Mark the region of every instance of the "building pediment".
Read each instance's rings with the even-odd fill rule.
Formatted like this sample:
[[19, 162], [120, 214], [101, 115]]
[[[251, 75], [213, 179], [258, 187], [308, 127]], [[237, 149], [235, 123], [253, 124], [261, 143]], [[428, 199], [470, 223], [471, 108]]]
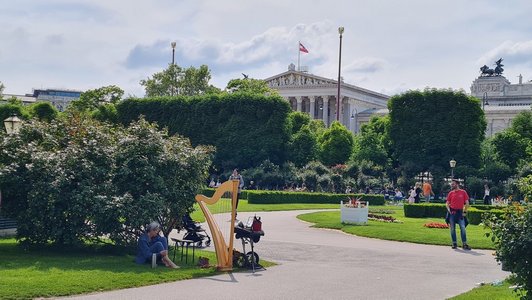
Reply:
[[266, 83], [272, 88], [276, 89], [283, 88], [288, 88], [315, 87], [334, 86], [336, 85], [336, 81], [310, 74], [301, 72], [293, 71], [288, 71], [281, 74], [265, 79]]

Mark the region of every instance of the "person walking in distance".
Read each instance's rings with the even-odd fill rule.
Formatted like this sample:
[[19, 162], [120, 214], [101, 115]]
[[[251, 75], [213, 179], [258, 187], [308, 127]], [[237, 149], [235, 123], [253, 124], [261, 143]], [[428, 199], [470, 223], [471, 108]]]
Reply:
[[483, 201], [485, 205], [489, 205], [491, 204], [490, 195], [490, 189], [487, 183], [486, 185], [485, 183], [484, 188], [484, 194]]
[[[239, 180], [238, 191], [237, 196], [236, 209], [238, 209], [239, 200], [241, 195], [241, 191], [244, 186], [244, 182], [243, 177], [239, 174], [238, 169], [235, 168], [232, 173], [232, 174], [229, 179], [232, 180]], [[236, 212], [235, 216], [237, 214]]]
[[451, 185], [451, 190], [448, 194], [446, 201], [446, 205], [448, 213], [450, 231], [452, 242], [452, 248], [455, 249], [457, 248], [457, 241], [455, 225], [458, 224], [460, 228], [462, 244], [464, 250], [471, 250], [471, 249], [467, 242], [465, 219], [468, 207], [469, 207], [469, 197], [466, 191], [460, 188], [458, 180], [452, 180]]
[[432, 186], [430, 181], [426, 181], [428, 182], [423, 183], [422, 190], [423, 188], [423, 194], [427, 203], [431, 202], [430, 201], [430, 197], [435, 195], [432, 189]]

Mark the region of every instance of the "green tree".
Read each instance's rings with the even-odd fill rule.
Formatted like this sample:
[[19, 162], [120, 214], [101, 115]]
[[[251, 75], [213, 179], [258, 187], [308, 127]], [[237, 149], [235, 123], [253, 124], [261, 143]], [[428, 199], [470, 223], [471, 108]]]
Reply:
[[373, 117], [368, 124], [362, 125], [360, 134], [355, 137], [355, 143], [353, 157], [354, 161], [364, 161], [362, 160], [370, 161], [379, 166], [386, 168], [389, 163], [389, 155], [390, 142], [388, 133], [390, 121], [388, 117]]
[[209, 159], [212, 149], [204, 147], [192, 147], [187, 139], [177, 136], [169, 137], [166, 131], [160, 131], [157, 127], [142, 120], [133, 123], [126, 128], [98, 122], [81, 114], [71, 117], [59, 118], [49, 123], [33, 121], [27, 122], [16, 135], [0, 135], [0, 147], [5, 150], [0, 153], [0, 184], [3, 194], [3, 213], [16, 219], [18, 224], [17, 235], [19, 239], [29, 243], [39, 243], [76, 244], [88, 240], [103, 242], [102, 236], [118, 244], [133, 244], [142, 232], [142, 228], [152, 219], [160, 222], [166, 235], [172, 230], [182, 214], [192, 209], [195, 195], [204, 183], [210, 163]]
[[294, 134], [298, 132], [303, 126], [308, 125], [309, 125], [311, 120], [309, 115], [305, 113], [301, 112], [290, 112], [288, 116], [289, 123], [291, 127], [291, 131], [293, 135]]
[[26, 107], [21, 104], [17, 104], [7, 103], [8, 104], [4, 104], [0, 105], [0, 120], [2, 123], [2, 127], [3, 125], [3, 120], [13, 115], [17, 115], [19, 117], [23, 119], [27, 119], [29, 118], [29, 114]]
[[326, 165], [330, 166], [338, 164], [345, 164], [349, 159], [353, 151], [353, 135], [348, 129], [339, 122], [335, 121], [331, 125], [329, 129], [325, 130], [323, 134], [319, 137], [320, 157], [321, 161]]
[[511, 127], [510, 127], [512, 131], [518, 134], [523, 138], [527, 139], [532, 140], [532, 110], [527, 110], [529, 111], [524, 111], [519, 113], [512, 121]]
[[288, 160], [292, 162], [297, 166], [300, 167], [316, 159], [317, 159], [318, 149], [317, 138], [315, 134], [311, 131], [308, 125], [304, 125], [297, 133], [293, 134], [291, 140], [288, 145]]
[[267, 94], [269, 95], [278, 93], [276, 90], [270, 88], [267, 83], [263, 80], [256, 79], [250, 78], [245, 78], [243, 79], [233, 79], [229, 81], [226, 87], [226, 90], [233, 93], [236, 92], [249, 92], [259, 94]]
[[411, 166], [411, 174], [434, 169], [449, 170], [448, 162], [452, 157], [461, 165], [466, 165], [476, 168], [480, 167], [480, 145], [484, 138], [486, 122], [478, 99], [459, 91], [430, 89], [422, 91], [410, 91], [400, 95], [394, 96], [390, 99], [388, 104], [390, 121], [390, 135], [394, 155], [400, 164]]
[[31, 116], [38, 119], [39, 120], [49, 122], [53, 120], [57, 117], [58, 113], [57, 109], [48, 102], [39, 102], [30, 106], [30, 110]]
[[116, 104], [123, 98], [124, 92], [120, 87], [113, 85], [109, 85], [111, 86], [106, 86], [95, 89], [88, 90], [82, 93], [81, 94], [79, 99], [71, 102], [69, 109], [80, 112], [91, 112], [95, 110], [100, 106], [106, 104]]
[[497, 260], [502, 263], [503, 270], [510, 271], [515, 275], [514, 280], [518, 287], [517, 289], [522, 299], [532, 299], [532, 210], [532, 206], [511, 206], [506, 209], [505, 215], [501, 218], [491, 215], [486, 215], [482, 221], [487, 227], [491, 229], [491, 233], [487, 234], [495, 244]]
[[206, 65], [203, 65], [198, 68], [192, 67], [184, 69], [175, 64], [170, 64], [167, 68], [160, 72], [153, 74], [151, 78], [140, 81], [141, 86], [145, 87], [146, 97], [168, 96], [187, 95], [194, 95], [210, 93], [218, 93], [220, 90], [208, 84], [211, 77], [210, 71]]
[[511, 168], [507, 165], [499, 161], [495, 160], [485, 166], [482, 170], [482, 172], [486, 178], [496, 183], [500, 183], [501, 181], [505, 180], [513, 174], [513, 172]]
[[0, 80], [0, 100], [4, 99], [3, 98], [3, 92], [5, 88], [5, 86]]
[[517, 133], [511, 130], [506, 130], [496, 134], [493, 139], [492, 142], [494, 146], [496, 155], [499, 160], [514, 169], [517, 167], [519, 161], [527, 157], [527, 153], [528, 139], [524, 139]]
[[206, 65], [201, 65], [199, 68], [191, 67], [184, 69], [184, 73], [179, 82], [180, 94], [192, 96], [201, 94], [216, 93], [221, 91], [217, 88], [216, 88], [209, 84], [211, 77], [210, 71]]

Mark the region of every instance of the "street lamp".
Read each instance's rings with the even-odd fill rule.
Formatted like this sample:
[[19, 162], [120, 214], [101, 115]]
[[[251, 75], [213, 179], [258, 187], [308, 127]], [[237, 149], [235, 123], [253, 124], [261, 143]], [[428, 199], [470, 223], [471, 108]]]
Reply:
[[19, 130], [22, 122], [23, 121], [14, 114], [13, 115], [9, 117], [4, 120], [4, 124], [7, 134], [17, 133]]
[[355, 128], [354, 132], [357, 133], [357, 128], [358, 126], [356, 118], [358, 114], [358, 112], [356, 108], [353, 108], [352, 113], [350, 119], [353, 120], [354, 120], [355, 124]]
[[457, 162], [453, 159], [452, 158], [449, 162], [451, 169], [451, 179], [454, 179], [454, 169], [456, 165]]
[[338, 28], [339, 38], [339, 64], [338, 71], [337, 94], [336, 113], [336, 121], [339, 121], [340, 109], [340, 98], [341, 70], [341, 61], [342, 41], [342, 36], [344, 31], [344, 27], [340, 27]]
[[171, 42], [172, 54], [172, 65], [175, 64], [175, 54], [176, 42]]
[[488, 98], [487, 93], [488, 92], [484, 92], [482, 103], [482, 108], [484, 111], [484, 106], [487, 105], [489, 105], [487, 98]]

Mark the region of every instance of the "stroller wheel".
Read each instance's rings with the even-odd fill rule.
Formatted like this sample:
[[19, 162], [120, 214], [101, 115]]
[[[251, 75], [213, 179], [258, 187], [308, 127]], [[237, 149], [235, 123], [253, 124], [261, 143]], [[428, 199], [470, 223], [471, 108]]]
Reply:
[[211, 244], [211, 239], [208, 235], [206, 238], [205, 245], [205, 247], [209, 247]]
[[248, 267], [252, 267], [253, 265], [257, 266], [259, 262], [259, 255], [255, 252], [251, 252], [251, 251], [246, 254], [246, 263]]
[[238, 268], [242, 268], [246, 266], [247, 264], [246, 258], [245, 255], [241, 254], [236, 256], [235, 256], [233, 260], [233, 266]]
[[197, 243], [196, 241], [196, 246], [197, 248], [201, 248], [202, 246], [202, 241], [198, 241]]

